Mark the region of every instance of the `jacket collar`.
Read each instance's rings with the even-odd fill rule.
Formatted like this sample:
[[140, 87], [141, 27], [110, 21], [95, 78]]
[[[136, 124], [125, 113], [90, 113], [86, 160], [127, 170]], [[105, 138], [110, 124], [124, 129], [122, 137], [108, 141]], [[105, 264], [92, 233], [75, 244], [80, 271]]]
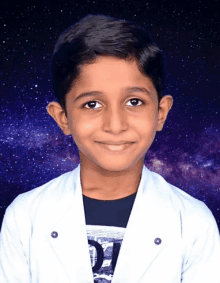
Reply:
[[[169, 184], [159, 175], [151, 172], [143, 164], [141, 179], [134, 204], [131, 213], [125, 232], [121, 247], [114, 272], [112, 283], [126, 282], [127, 283], [137, 283], [157, 256], [164, 249], [170, 233], [172, 233], [172, 220], [173, 210], [169, 200], [169, 196], [167, 193], [167, 188], [169, 191]], [[48, 240], [51, 244], [55, 252], [62, 263], [69, 277], [71, 282], [93, 283], [94, 282], [86, 231], [86, 226], [80, 177], [80, 165], [68, 175], [65, 181], [65, 190], [56, 201], [56, 209], [54, 212], [52, 222], [50, 221], [50, 227], [47, 233]], [[59, 235], [55, 242], [50, 236], [52, 231], [57, 231]], [[156, 238], [160, 238], [161, 242], [159, 245], [154, 243]], [[65, 244], [70, 242], [70, 245]]]

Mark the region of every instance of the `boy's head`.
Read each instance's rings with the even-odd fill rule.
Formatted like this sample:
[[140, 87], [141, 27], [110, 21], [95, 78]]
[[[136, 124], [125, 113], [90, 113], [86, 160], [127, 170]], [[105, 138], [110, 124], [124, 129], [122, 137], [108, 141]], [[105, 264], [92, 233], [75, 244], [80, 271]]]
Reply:
[[[79, 149], [81, 160], [87, 158], [87, 161], [95, 162], [103, 168], [105, 161], [108, 160], [108, 166], [112, 171], [128, 166], [126, 159], [131, 159], [132, 164], [142, 159], [155, 138], [156, 131], [161, 131], [169, 111], [172, 106], [172, 96], [161, 96], [164, 88], [164, 63], [161, 51], [152, 41], [145, 29], [133, 23], [102, 15], [89, 15], [62, 33], [55, 46], [51, 65], [53, 89], [59, 103], [51, 102], [48, 107], [48, 112], [55, 120], [66, 135], [72, 134], [73, 138]], [[100, 156], [99, 142], [110, 143], [133, 142], [127, 151], [112, 152], [107, 150], [102, 153], [109, 153], [107, 159], [105, 155]], [[118, 157], [124, 165], [120, 165], [115, 162]], [[129, 153], [125, 157], [124, 152]], [[83, 97], [79, 98], [83, 92]]]
[[120, 59], [129, 60], [135, 58], [138, 64], [138, 68], [141, 73], [150, 78], [157, 92], [158, 98], [158, 106], [162, 97], [165, 81], [164, 58], [160, 50], [152, 40], [147, 31], [142, 27], [132, 22], [103, 15], [93, 15], [89, 14], [78, 22], [66, 29], [59, 37], [54, 49], [51, 64], [51, 69], [53, 89], [54, 93], [66, 113], [66, 106], [65, 99], [66, 95], [70, 90], [80, 73], [80, 67], [85, 64], [93, 63], [98, 56], [105, 55], [113, 56]]

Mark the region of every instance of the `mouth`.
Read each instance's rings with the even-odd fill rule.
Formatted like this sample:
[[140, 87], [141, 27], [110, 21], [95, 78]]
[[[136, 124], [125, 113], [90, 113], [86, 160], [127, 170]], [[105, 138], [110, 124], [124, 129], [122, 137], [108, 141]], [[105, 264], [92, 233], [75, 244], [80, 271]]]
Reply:
[[116, 144], [118, 145], [112, 144], [108, 144], [97, 142], [97, 144], [103, 148], [103, 149], [108, 151], [110, 153], [121, 153], [126, 151], [131, 148], [131, 147], [134, 143], [133, 142], [121, 144]]

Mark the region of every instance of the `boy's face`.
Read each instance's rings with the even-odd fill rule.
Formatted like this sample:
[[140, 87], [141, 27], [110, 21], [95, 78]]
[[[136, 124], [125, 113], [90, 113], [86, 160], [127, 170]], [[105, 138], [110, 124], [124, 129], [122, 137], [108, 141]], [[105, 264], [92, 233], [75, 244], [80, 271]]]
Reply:
[[[78, 148], [82, 166], [86, 164], [102, 170], [103, 169], [110, 171], [119, 171], [130, 168], [140, 161], [144, 162], [144, 157], [155, 137], [157, 131], [161, 131], [173, 101], [171, 96], [164, 96], [160, 103], [160, 108], [158, 113], [158, 100], [156, 90], [149, 78], [142, 75], [138, 69], [135, 61], [127, 61], [113, 57], [102, 56], [98, 58], [96, 62], [89, 65], [84, 65], [81, 69], [80, 76], [66, 97], [66, 105], [68, 120], [65, 115], [64, 111], [58, 103], [52, 101], [48, 106], [48, 112], [56, 121], [66, 135], [72, 135], [75, 142]], [[106, 148], [102, 143], [116, 143], [121, 141], [130, 143], [126, 149], [117, 152]], [[82, 93], [95, 91], [100, 93], [78, 98]], [[136, 88], [146, 89], [146, 92], [141, 91]]]

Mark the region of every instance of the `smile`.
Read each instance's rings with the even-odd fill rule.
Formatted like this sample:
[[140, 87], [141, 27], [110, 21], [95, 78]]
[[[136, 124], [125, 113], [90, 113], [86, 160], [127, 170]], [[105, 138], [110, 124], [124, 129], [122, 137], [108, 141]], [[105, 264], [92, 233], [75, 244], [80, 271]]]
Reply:
[[111, 145], [97, 142], [97, 144], [103, 148], [104, 149], [111, 153], [119, 153], [123, 152], [124, 154], [124, 151], [130, 148], [134, 143], [130, 143], [117, 145]]

